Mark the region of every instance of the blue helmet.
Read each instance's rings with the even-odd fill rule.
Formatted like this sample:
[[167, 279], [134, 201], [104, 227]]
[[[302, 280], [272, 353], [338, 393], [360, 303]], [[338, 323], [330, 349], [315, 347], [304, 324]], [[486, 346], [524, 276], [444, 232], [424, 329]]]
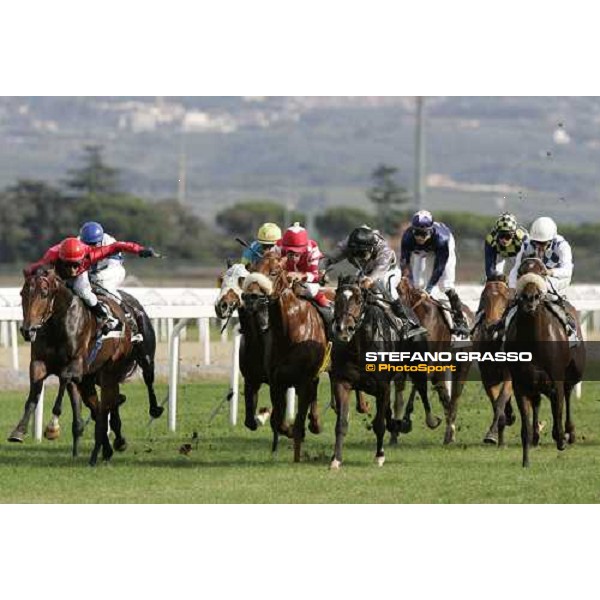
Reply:
[[411, 223], [411, 227], [419, 229], [430, 229], [433, 225], [433, 218], [431, 212], [424, 210], [422, 210], [415, 213], [412, 218]]
[[89, 244], [97, 244], [101, 242], [103, 238], [104, 232], [103, 227], [99, 223], [95, 222], [87, 222], [83, 224], [80, 230], [80, 238], [84, 243]]

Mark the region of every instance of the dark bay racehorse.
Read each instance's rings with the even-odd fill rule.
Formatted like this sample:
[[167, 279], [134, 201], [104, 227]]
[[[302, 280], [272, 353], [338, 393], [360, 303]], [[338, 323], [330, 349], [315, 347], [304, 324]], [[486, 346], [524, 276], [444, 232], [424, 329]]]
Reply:
[[[402, 340], [399, 330], [401, 325], [371, 289], [360, 287], [354, 278], [340, 278], [336, 292], [335, 309], [335, 322], [337, 341], [333, 347], [330, 375], [333, 384], [337, 416], [335, 431], [336, 435], [335, 448], [330, 467], [337, 470], [341, 466], [344, 440], [348, 430], [349, 408], [349, 394], [352, 389], [359, 389], [374, 396], [376, 400], [376, 412], [372, 427], [376, 436], [376, 463], [381, 467], [386, 460], [383, 446], [386, 422], [390, 415], [390, 385], [399, 374], [392, 372], [374, 374], [365, 370], [364, 353], [373, 350], [375, 346], [381, 351], [423, 351], [427, 348], [426, 336], [416, 336], [408, 340]], [[427, 390], [427, 374], [423, 372], [411, 372], [410, 377], [424, 402], [428, 405]], [[388, 420], [388, 429], [395, 425]]]
[[[215, 310], [218, 317], [222, 319], [229, 319], [237, 309], [242, 334], [239, 352], [239, 365], [244, 381], [245, 417], [245, 426], [253, 431], [257, 429], [258, 425], [256, 417], [259, 391], [262, 384], [267, 382], [267, 376], [264, 364], [264, 336], [256, 319], [254, 312], [250, 312], [244, 307], [243, 290], [244, 282], [249, 273], [245, 266], [239, 263], [230, 266], [222, 277], [220, 293], [215, 303]], [[264, 290], [260, 290], [258, 296], [264, 296]]]
[[[515, 418], [510, 401], [513, 392], [510, 372], [506, 363], [500, 363], [484, 361], [479, 363], [479, 367], [482, 383], [491, 403], [493, 415], [493, 421], [484, 438], [484, 443], [503, 445], [504, 430], [506, 425], [513, 425]], [[488, 278], [481, 295], [480, 304], [481, 315], [473, 330], [474, 351], [483, 352], [495, 352], [502, 350], [502, 339], [493, 339], [498, 323], [502, 318], [511, 299], [511, 292], [507, 285], [505, 275]]]
[[[405, 271], [397, 288], [400, 299], [414, 311], [421, 324], [428, 332], [427, 351], [432, 352], [447, 352], [451, 350], [452, 336], [452, 330], [444, 315], [446, 308], [439, 302], [423, 291], [413, 286]], [[456, 436], [456, 422], [458, 402], [463, 390], [471, 366], [471, 362], [458, 362], [456, 371], [451, 373], [435, 372], [431, 374], [431, 380], [445, 412], [446, 426], [444, 437], [444, 444], [454, 443]], [[413, 390], [406, 408], [405, 414], [402, 418], [401, 431], [410, 431], [411, 427], [410, 418], [412, 411], [415, 394]], [[473, 324], [473, 312], [463, 303], [462, 309], [468, 324]], [[431, 428], [437, 426], [435, 417], [426, 408], [427, 425]], [[396, 418], [400, 417], [402, 410], [402, 403], [398, 401], [395, 410]], [[450, 392], [449, 394], [446, 382], [450, 381]]]
[[[14, 431], [24, 432], [39, 398], [44, 379], [51, 374], [56, 375], [76, 392], [80, 393], [84, 402], [90, 409], [95, 420], [95, 444], [89, 463], [95, 465], [101, 448], [104, 460], [109, 460], [113, 452], [108, 436], [108, 419], [115, 436], [115, 449], [123, 449], [127, 443], [121, 434], [121, 422], [117, 407], [125, 400], [119, 389], [119, 384], [135, 370], [136, 359], [131, 338], [131, 330], [121, 306], [110, 299], [106, 300], [112, 312], [122, 324], [123, 332], [116, 332], [104, 339], [97, 338], [97, 320], [80, 298], [74, 295], [53, 271], [37, 273], [26, 280], [22, 291], [23, 321], [22, 331], [25, 337], [35, 337], [40, 333], [40, 346], [33, 351], [30, 367], [30, 391], [22, 418]], [[101, 398], [98, 402], [95, 388], [96, 382], [101, 388]]]
[[[529, 446], [539, 444], [539, 432], [536, 426], [542, 393], [550, 399], [553, 421], [552, 435], [559, 450], [564, 450], [567, 443], [575, 443], [575, 427], [571, 417], [570, 399], [573, 388], [582, 378], [585, 365], [585, 348], [583, 342], [571, 349], [563, 324], [544, 300], [548, 289], [544, 277], [534, 271], [519, 277], [517, 284], [517, 311], [507, 326], [505, 347], [507, 351], [530, 352], [533, 358], [531, 362], [522, 361], [509, 363], [515, 395], [521, 417], [521, 438], [523, 451], [522, 462], [523, 467], [529, 466]], [[563, 411], [566, 407], [565, 422], [563, 426]], [[581, 337], [580, 325], [577, 321], [578, 332]]]
[[[327, 345], [327, 339], [323, 321], [316, 308], [308, 301], [297, 297], [293, 290], [294, 281], [280, 268], [273, 280], [261, 273], [251, 273], [246, 279], [244, 286], [244, 301], [246, 309], [253, 317], [263, 337], [264, 350], [263, 355], [265, 373], [269, 384], [273, 412], [270, 420], [273, 433], [273, 452], [277, 449], [278, 434], [283, 434], [294, 438], [294, 461], [299, 463], [301, 455], [301, 445], [305, 435], [305, 421], [309, 415], [309, 430], [313, 433], [321, 433], [317, 402], [317, 391], [320, 372], [323, 366]], [[298, 397], [298, 408], [291, 433], [285, 421], [286, 392], [289, 387], [295, 387]]]

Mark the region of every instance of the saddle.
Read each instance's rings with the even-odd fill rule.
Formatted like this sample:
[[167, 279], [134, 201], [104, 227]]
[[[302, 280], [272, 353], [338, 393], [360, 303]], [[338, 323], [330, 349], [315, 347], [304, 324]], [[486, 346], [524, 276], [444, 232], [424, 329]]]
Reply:
[[[105, 299], [109, 299], [120, 305], [123, 310], [125, 318], [131, 330], [131, 341], [135, 343], [144, 340], [138, 325], [137, 317], [140, 316], [138, 311], [135, 306], [131, 305], [124, 296], [118, 296], [110, 292], [101, 286], [93, 283], [92, 288], [95, 294], [100, 297]], [[124, 325], [114, 314], [108, 302], [102, 302], [109, 312], [109, 316], [119, 321], [114, 327], [109, 330], [117, 331], [122, 330]]]

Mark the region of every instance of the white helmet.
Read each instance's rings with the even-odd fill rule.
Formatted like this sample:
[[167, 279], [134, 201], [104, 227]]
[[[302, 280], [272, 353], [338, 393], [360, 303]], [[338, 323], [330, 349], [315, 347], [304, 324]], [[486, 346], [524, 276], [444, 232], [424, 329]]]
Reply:
[[557, 226], [553, 219], [546, 217], [540, 217], [534, 221], [531, 227], [529, 236], [532, 241], [543, 242], [548, 242], [553, 240], [557, 234]]

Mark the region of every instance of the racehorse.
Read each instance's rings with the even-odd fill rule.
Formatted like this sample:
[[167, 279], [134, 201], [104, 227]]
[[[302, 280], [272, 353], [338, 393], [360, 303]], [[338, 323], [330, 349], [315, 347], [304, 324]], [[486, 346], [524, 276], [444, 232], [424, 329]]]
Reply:
[[[450, 351], [452, 342], [452, 329], [445, 316], [447, 310], [444, 305], [422, 290], [414, 287], [411, 283], [406, 269], [397, 287], [398, 294], [403, 303], [412, 308], [421, 324], [428, 332], [427, 350], [431, 352]], [[454, 443], [456, 436], [456, 421], [458, 401], [462, 393], [471, 366], [471, 362], [459, 362], [455, 371], [450, 374], [450, 394], [446, 385], [448, 372], [436, 371], [431, 374], [431, 380], [445, 412], [446, 426], [444, 437], [444, 444]], [[412, 427], [410, 419], [412, 413], [415, 394], [414, 389], [407, 404], [405, 413], [401, 421], [400, 431], [405, 432], [410, 431]], [[426, 406], [426, 423], [431, 428], [437, 427], [437, 418], [432, 415]], [[463, 303], [462, 309], [468, 323], [473, 324], [473, 312]], [[396, 419], [400, 417], [402, 405], [401, 393], [395, 408]]]
[[[140, 367], [148, 393], [149, 405], [149, 413], [152, 418], [159, 418], [165, 409], [158, 404], [154, 387], [155, 371], [154, 364], [156, 348], [156, 336], [150, 319], [137, 299], [126, 292], [120, 291], [122, 301], [137, 323], [138, 331], [143, 335], [143, 340], [135, 345], [133, 350], [136, 362]], [[60, 437], [60, 417], [62, 413], [62, 401], [66, 389], [70, 399], [73, 415], [72, 427], [73, 443], [72, 450], [73, 456], [78, 456], [78, 443], [84, 429], [84, 423], [81, 417], [80, 395], [72, 380], [68, 382], [59, 377], [59, 389], [52, 410], [52, 416], [44, 431], [44, 437], [53, 440]], [[52, 331], [46, 332], [47, 327], [55, 325], [52, 319], [44, 319], [41, 326], [22, 327], [21, 332], [25, 340], [32, 342], [31, 351], [30, 370], [40, 362], [48, 361], [53, 362]], [[27, 429], [28, 421], [24, 421], [25, 414], [7, 440], [13, 442], [23, 442]], [[30, 394], [26, 407], [36, 406], [41, 392], [41, 385], [30, 386]], [[25, 305], [29, 303], [29, 293], [31, 288], [25, 284], [21, 291], [24, 314], [26, 309]], [[125, 450], [126, 442], [122, 439], [114, 444], [121, 450]], [[46, 376], [54, 373], [48, 372]], [[113, 416], [114, 421], [118, 416]]]
[[[493, 415], [493, 421], [483, 440], [485, 443], [503, 445], [504, 441], [504, 430], [506, 425], [512, 425], [515, 420], [510, 400], [513, 392], [512, 385], [512, 380], [506, 363], [500, 363], [481, 361], [479, 365], [482, 383], [491, 403]], [[480, 316], [474, 327], [472, 336], [475, 350], [481, 352], [494, 352], [502, 349], [502, 339], [493, 339], [498, 323], [502, 318], [510, 301], [511, 293], [504, 275], [497, 275], [488, 278], [481, 295], [480, 302]]]
[[[305, 422], [308, 413], [310, 432], [317, 434], [321, 431], [317, 402], [317, 392], [319, 377], [326, 356], [327, 340], [324, 323], [316, 308], [309, 302], [296, 296], [293, 289], [294, 281], [274, 262], [267, 267], [275, 272], [274, 281], [262, 273], [254, 272], [247, 277], [244, 284], [244, 302], [246, 309], [253, 317], [263, 337], [264, 348], [263, 355], [266, 378], [269, 384], [272, 405], [271, 426], [273, 433], [273, 451], [277, 450], [278, 434], [294, 438], [294, 461], [299, 463], [301, 455], [301, 445], [305, 435]], [[286, 389], [295, 387], [298, 397], [298, 408], [291, 433], [285, 421]]]
[[[585, 346], [581, 343], [571, 349], [564, 325], [544, 297], [549, 290], [543, 275], [547, 272], [540, 260], [535, 259], [527, 264], [527, 273], [518, 279], [516, 292], [517, 306], [515, 314], [507, 325], [505, 347], [507, 351], [531, 352], [532, 361], [509, 362], [509, 367], [521, 418], [522, 466], [529, 467], [529, 444], [539, 444], [538, 416], [542, 393], [550, 399], [553, 421], [552, 435], [559, 450], [564, 450], [567, 442], [571, 444], [575, 442], [575, 427], [571, 417], [570, 399], [573, 388], [582, 378], [585, 365]], [[566, 410], [564, 426], [562, 419], [565, 406]], [[580, 325], [577, 320], [578, 333], [581, 337]], [[533, 424], [530, 418], [530, 412], [533, 412]]]
[[[390, 384], [399, 375], [392, 371], [375, 374], [367, 370], [364, 362], [365, 352], [375, 348], [386, 351], [421, 350], [426, 349], [426, 338], [423, 334], [408, 340], [402, 339], [396, 317], [381, 302], [378, 295], [369, 288], [360, 287], [354, 277], [339, 278], [336, 293], [334, 318], [337, 341], [333, 347], [330, 375], [333, 384], [337, 416], [335, 431], [336, 436], [335, 449], [330, 465], [331, 469], [340, 469], [342, 462], [343, 443], [348, 430], [349, 406], [349, 394], [351, 389], [359, 389], [374, 396], [376, 400], [376, 413], [372, 423], [376, 438], [376, 462], [380, 467], [385, 463], [384, 440], [386, 421], [390, 414]], [[422, 399], [427, 405], [427, 373], [414, 371], [410, 376]]]
[[[127, 445], [121, 433], [121, 424], [118, 407], [126, 398], [119, 392], [119, 385], [134, 371], [136, 364], [136, 356], [131, 339], [131, 330], [122, 307], [115, 300], [105, 299], [111, 310], [122, 326], [122, 332], [115, 331], [103, 338], [98, 336], [96, 319], [80, 298], [74, 295], [53, 271], [40, 271], [27, 278], [22, 289], [23, 324], [22, 331], [26, 339], [41, 340], [32, 350], [32, 359], [30, 365], [30, 390], [22, 417], [14, 432], [25, 432], [31, 415], [39, 399], [43, 382], [48, 375], [55, 374], [68, 385], [77, 397], [81, 394], [83, 401], [90, 409], [95, 422], [95, 444], [90, 459], [90, 464], [95, 465], [101, 448], [104, 460], [109, 460], [113, 452], [108, 436], [108, 419], [115, 436], [115, 449], [122, 450]], [[98, 402], [95, 388], [97, 382], [101, 388], [101, 398]], [[74, 449], [77, 442], [74, 429]]]
[[253, 431], [258, 428], [256, 415], [259, 389], [263, 383], [267, 383], [267, 377], [264, 366], [264, 339], [253, 313], [246, 310], [243, 299], [244, 293], [242, 289], [249, 272], [243, 264], [229, 265], [222, 278], [220, 293], [215, 303], [215, 310], [219, 318], [228, 320], [237, 309], [242, 335], [239, 352], [239, 360], [240, 370], [244, 379], [245, 419], [244, 423], [247, 428]]

